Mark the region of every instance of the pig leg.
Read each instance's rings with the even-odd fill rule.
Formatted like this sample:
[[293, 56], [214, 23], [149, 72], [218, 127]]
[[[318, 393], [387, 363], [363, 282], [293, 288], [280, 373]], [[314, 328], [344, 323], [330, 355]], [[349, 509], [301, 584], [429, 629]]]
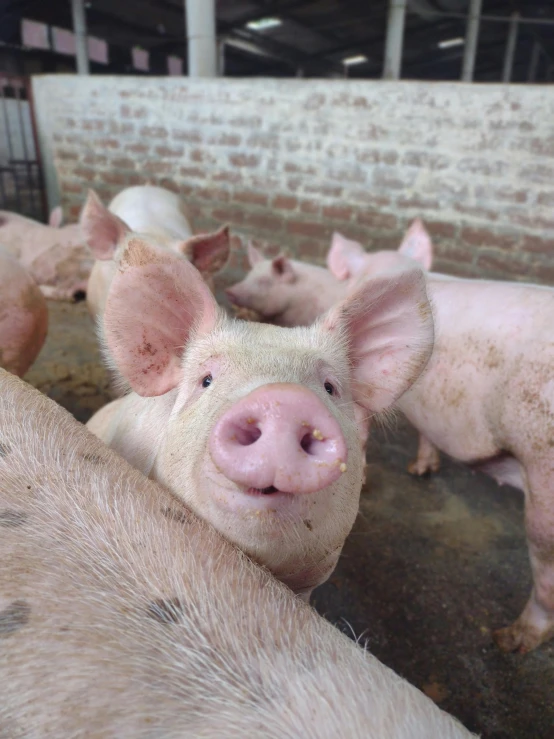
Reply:
[[511, 626], [496, 631], [493, 636], [500, 649], [506, 652], [517, 651], [521, 653], [529, 652], [554, 635], [554, 500], [553, 496], [554, 480], [554, 461], [541, 471], [529, 470], [526, 498], [525, 520], [534, 585], [530, 598], [521, 615]]
[[408, 472], [411, 474], [421, 476], [431, 472], [438, 472], [440, 468], [440, 458], [438, 450], [423, 434], [420, 434], [418, 450], [416, 459], [408, 465]]

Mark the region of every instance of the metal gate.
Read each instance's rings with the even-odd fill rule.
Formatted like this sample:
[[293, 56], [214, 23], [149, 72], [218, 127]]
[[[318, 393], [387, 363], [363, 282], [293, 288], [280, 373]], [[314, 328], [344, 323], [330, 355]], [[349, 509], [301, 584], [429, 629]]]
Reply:
[[45, 222], [47, 212], [43, 179], [38, 156], [38, 144], [32, 108], [29, 79], [2, 74], [0, 76], [0, 210], [10, 210]]

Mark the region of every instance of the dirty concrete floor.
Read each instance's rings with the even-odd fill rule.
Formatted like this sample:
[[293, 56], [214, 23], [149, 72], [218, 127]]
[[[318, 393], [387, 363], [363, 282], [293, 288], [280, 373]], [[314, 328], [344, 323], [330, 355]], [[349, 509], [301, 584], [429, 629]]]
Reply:
[[[461, 465], [443, 458], [442, 471], [430, 478], [415, 479], [406, 473], [407, 463], [415, 456], [417, 435], [399, 418], [392, 429], [375, 431], [370, 443], [368, 481], [362, 495], [360, 513], [332, 579], [316, 591], [311, 601], [318, 611], [345, 632], [362, 639], [379, 659], [427, 693], [436, 702], [485, 739], [552, 739], [554, 735], [554, 641], [525, 656], [501, 654], [491, 641], [490, 630], [506, 625], [519, 615], [530, 592], [531, 582], [523, 525], [523, 500], [521, 492], [495, 483], [480, 473], [473, 474]], [[40, 357], [25, 378], [84, 422], [109, 399], [108, 378], [101, 366], [93, 326], [83, 303], [74, 305], [50, 302], [50, 332]]]

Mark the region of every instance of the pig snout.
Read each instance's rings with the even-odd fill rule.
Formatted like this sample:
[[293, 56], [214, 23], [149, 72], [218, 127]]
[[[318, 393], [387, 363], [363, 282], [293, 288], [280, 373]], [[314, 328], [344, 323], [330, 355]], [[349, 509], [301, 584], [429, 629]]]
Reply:
[[241, 298], [240, 294], [231, 288], [226, 288], [224, 291], [228, 299], [231, 303], [240, 307], [244, 307], [241, 304]]
[[281, 492], [294, 494], [315, 493], [336, 481], [346, 469], [347, 447], [339, 424], [314, 393], [308, 389], [294, 384], [270, 384], [258, 388], [236, 403], [221, 416], [212, 431], [210, 439], [210, 453], [217, 468], [230, 480], [252, 494]]

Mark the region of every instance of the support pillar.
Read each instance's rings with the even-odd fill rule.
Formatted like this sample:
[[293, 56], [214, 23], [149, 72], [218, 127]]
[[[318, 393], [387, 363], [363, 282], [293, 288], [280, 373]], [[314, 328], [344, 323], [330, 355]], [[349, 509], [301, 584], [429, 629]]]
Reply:
[[193, 77], [217, 77], [217, 56], [215, 10], [215, 0], [185, 0], [188, 53], [188, 76]]
[[473, 81], [476, 56], [477, 52], [479, 30], [482, 0], [470, 0], [469, 14], [467, 22], [463, 63], [462, 73], [461, 77], [462, 81], [469, 82]]
[[86, 14], [85, 13], [84, 0], [71, 0], [73, 23], [73, 29], [76, 41], [76, 64], [77, 74], [89, 75], [89, 63], [87, 43]]
[[516, 49], [519, 26], [519, 13], [516, 12], [512, 14], [509, 28], [504, 60], [502, 79], [502, 83], [509, 83], [512, 78], [514, 58]]
[[389, 0], [389, 10], [385, 51], [383, 79], [396, 80], [400, 79], [402, 56], [404, 30], [407, 0]]

